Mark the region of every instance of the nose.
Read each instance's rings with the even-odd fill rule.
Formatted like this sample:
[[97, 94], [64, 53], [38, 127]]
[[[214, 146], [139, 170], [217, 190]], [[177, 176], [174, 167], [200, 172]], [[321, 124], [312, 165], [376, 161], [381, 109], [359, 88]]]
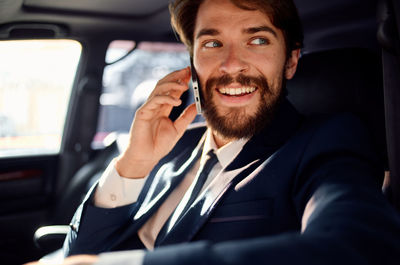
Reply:
[[240, 47], [237, 47], [233, 45], [231, 46], [226, 48], [222, 55], [222, 61], [220, 65], [219, 70], [221, 74], [228, 74], [233, 75], [245, 72], [247, 71], [249, 67], [244, 57], [244, 54], [241, 52]]

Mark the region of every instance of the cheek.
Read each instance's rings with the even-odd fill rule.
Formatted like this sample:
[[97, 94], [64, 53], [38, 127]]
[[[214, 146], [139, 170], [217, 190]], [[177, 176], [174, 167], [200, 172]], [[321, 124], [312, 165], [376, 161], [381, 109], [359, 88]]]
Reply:
[[204, 79], [209, 78], [210, 74], [211, 72], [212, 74], [214, 67], [215, 69], [216, 62], [215, 58], [213, 61], [212, 59], [197, 57], [194, 61], [194, 66], [200, 79]]
[[275, 78], [273, 78], [270, 82], [269, 87], [272, 94], [273, 95], [278, 95], [281, 91], [284, 88], [282, 87], [284, 83], [283, 84], [284, 73], [284, 69], [275, 74]]
[[200, 82], [200, 85], [203, 95], [206, 93], [206, 83], [210, 78], [214, 77], [217, 72], [217, 71], [212, 70], [216, 67], [212, 64], [212, 61], [201, 59], [199, 60], [195, 60], [194, 65], [198, 78]]
[[258, 57], [257, 61], [260, 62], [264, 62], [262, 63], [257, 63], [255, 66], [258, 72], [264, 76], [269, 81], [269, 85], [275, 85], [280, 82], [282, 78], [285, 71], [286, 61], [286, 59], [280, 54], [271, 54], [270, 56]]

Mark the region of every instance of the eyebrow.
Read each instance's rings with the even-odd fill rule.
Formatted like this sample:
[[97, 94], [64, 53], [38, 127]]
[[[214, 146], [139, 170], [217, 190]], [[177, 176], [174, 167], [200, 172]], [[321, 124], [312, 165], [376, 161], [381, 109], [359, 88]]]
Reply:
[[[260, 32], [267, 32], [275, 36], [277, 39], [278, 35], [275, 30], [268, 26], [261, 26], [257, 27], [252, 27], [244, 29], [243, 32], [247, 34], [254, 34]], [[215, 36], [220, 34], [220, 32], [216, 29], [210, 28], [206, 28], [201, 30], [197, 33], [196, 38], [197, 39], [201, 37], [206, 35], [211, 36]]]
[[206, 29], [208, 28], [200, 30], [197, 34], [196, 36], [196, 40], [197, 39], [205, 35], [214, 36], [218, 35], [219, 33], [219, 31], [215, 29]]
[[278, 36], [275, 30], [274, 31], [271, 27], [265, 26], [261, 26], [257, 27], [253, 27], [245, 29], [244, 32], [248, 34], [254, 34], [260, 32], [266, 32], [271, 33], [275, 37], [277, 38]]

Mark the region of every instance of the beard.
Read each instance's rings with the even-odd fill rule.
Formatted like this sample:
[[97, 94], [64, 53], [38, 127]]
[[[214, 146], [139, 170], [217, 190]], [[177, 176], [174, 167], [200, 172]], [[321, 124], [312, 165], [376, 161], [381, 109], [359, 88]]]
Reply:
[[[203, 109], [203, 114], [209, 126], [214, 132], [226, 139], [232, 139], [249, 138], [258, 133], [269, 125], [277, 109], [285, 95], [284, 90], [286, 80], [283, 77], [283, 70], [276, 88], [272, 90], [267, 79], [263, 76], [252, 77], [241, 74], [234, 78], [228, 74], [217, 78], [210, 78], [206, 83], [203, 95], [204, 100]], [[248, 113], [245, 107], [229, 107], [224, 113], [220, 113], [219, 109], [213, 100], [213, 93], [218, 93], [214, 88], [226, 86], [234, 82], [238, 83], [245, 87], [255, 86], [260, 94], [260, 98], [254, 114]]]

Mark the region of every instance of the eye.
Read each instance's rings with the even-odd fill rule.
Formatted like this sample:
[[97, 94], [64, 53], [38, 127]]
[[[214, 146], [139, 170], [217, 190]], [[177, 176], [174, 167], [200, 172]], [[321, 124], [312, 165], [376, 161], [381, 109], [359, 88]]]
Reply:
[[222, 46], [220, 42], [216, 41], [208, 41], [204, 43], [203, 46], [207, 48], [215, 48], [220, 47]]
[[268, 39], [264, 38], [255, 38], [251, 40], [250, 43], [252, 45], [265, 45], [269, 44], [269, 43]]

